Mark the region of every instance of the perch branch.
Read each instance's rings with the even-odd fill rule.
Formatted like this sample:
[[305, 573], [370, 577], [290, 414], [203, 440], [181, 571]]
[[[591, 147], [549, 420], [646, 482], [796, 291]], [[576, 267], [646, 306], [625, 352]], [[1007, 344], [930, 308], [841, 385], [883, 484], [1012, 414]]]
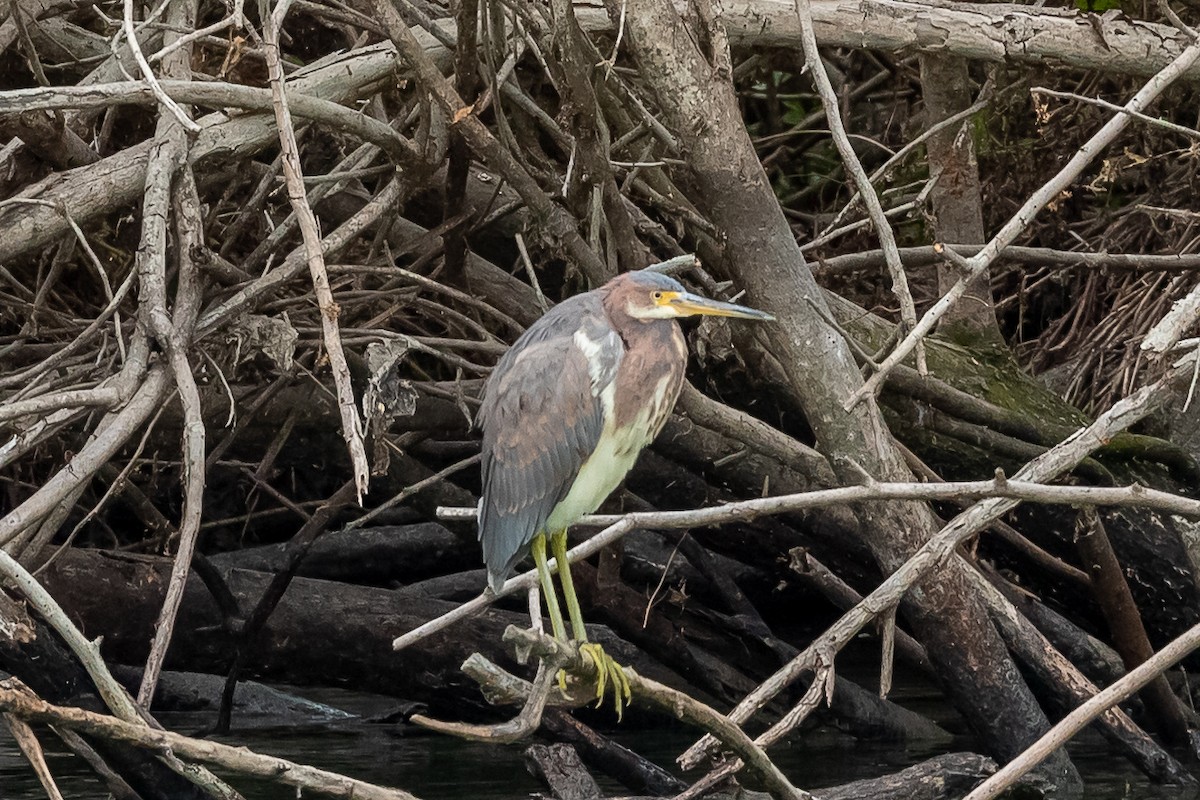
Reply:
[[[811, 795], [795, 787], [762, 750], [735, 724], [714, 709], [682, 692], [640, 675], [631, 667], [624, 670], [632, 691], [633, 702], [647, 705], [707, 731], [750, 764], [766, 784], [773, 797], [794, 800], [811, 800]], [[505, 635], [506, 641], [517, 644], [518, 650], [527, 651], [544, 660], [567, 663], [571, 671], [595, 679], [595, 664], [547, 634], [510, 627]], [[494, 673], [504, 672], [494, 667], [483, 674], [490, 681]], [[511, 688], [511, 682], [503, 681], [500, 685]]]
[[[685, 511], [637, 512], [624, 515], [587, 515], [579, 521], [582, 526], [608, 526], [567, 552], [571, 564], [586, 559], [638, 528], [661, 529], [696, 528], [828, 506], [879, 500], [897, 501], [912, 500], [938, 501], [953, 500], [976, 500], [977, 504], [955, 520], [971, 515], [971, 526], [981, 504], [1005, 504], [1002, 511], [991, 513], [979, 525], [989, 524], [1019, 502], [1027, 501], [1053, 504], [1140, 507], [1189, 516], [1200, 516], [1200, 501], [1133, 484], [1125, 487], [1058, 486], [1040, 483], [1033, 477], [1042, 471], [1029, 472], [1035, 465], [1060, 463], [1060, 449], [1085, 436], [1094, 449], [1105, 444], [1087, 431], [1111, 429], [1109, 421], [1104, 417], [1028, 464], [1014, 479], [934, 484], [872, 481], [862, 485], [748, 500], [715, 507]], [[486, 588], [483, 593], [446, 613], [394, 639], [393, 648], [399, 651], [444, 628], [477, 614], [499, 598], [527, 590], [538, 582], [537, 571], [531, 570], [508, 580], [497, 594]], [[460, 520], [476, 518], [476, 509], [467, 507], [438, 508], [438, 518]], [[1049, 478], [1075, 466], [1073, 461], [1046, 474]], [[1150, 402], [1142, 393], [1161, 386], [1157, 384], [1138, 393], [1139, 402]], [[552, 572], [558, 569], [553, 558], [548, 562]], [[1121, 405], [1120, 420], [1129, 412]], [[1073, 455], [1076, 451], [1073, 445], [1065, 451]]]

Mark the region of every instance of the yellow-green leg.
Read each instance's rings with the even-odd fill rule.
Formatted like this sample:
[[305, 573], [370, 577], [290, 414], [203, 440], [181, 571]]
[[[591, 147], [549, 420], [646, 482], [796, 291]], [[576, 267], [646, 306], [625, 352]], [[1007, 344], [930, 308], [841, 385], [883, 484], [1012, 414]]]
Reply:
[[587, 642], [587, 636], [571, 575], [569, 563], [566, 556], [567, 546], [567, 533], [565, 529], [552, 534], [550, 540], [552, 553], [556, 560], [560, 580], [572, 628], [574, 639], [582, 644]]
[[589, 643], [574, 587], [566, 554], [567, 548], [567, 532], [563, 530], [551, 534], [551, 548], [556, 561], [574, 637], [580, 646], [580, 652], [591, 658], [597, 669], [597, 706], [603, 702], [605, 690], [611, 681], [613, 689], [615, 708], [618, 718], [621, 718], [624, 706], [629, 703], [631, 696], [630, 684], [621, 666], [596, 643]]
[[561, 641], [568, 642], [561, 612], [554, 589], [551, 574], [548, 567], [546, 552], [546, 535], [538, 533], [532, 541], [531, 548], [543, 595], [551, 622], [552, 630], [555, 637]]

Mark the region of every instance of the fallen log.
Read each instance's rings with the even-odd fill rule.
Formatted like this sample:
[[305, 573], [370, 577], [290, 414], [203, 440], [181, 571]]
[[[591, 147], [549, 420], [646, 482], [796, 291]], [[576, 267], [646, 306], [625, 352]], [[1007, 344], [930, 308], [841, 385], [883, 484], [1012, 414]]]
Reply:
[[[243, 729], [249, 727], [279, 727], [320, 726], [360, 719], [357, 715], [329, 705], [309, 700], [254, 681], [243, 681], [238, 684], [234, 697], [233, 711]], [[208, 725], [208, 715], [215, 721], [224, 681], [220, 676], [194, 672], [167, 671], [161, 674], [153, 701], [152, 712], [186, 713]], [[126, 689], [135, 694], [140, 685], [143, 670], [116, 664], [111, 671]]]
[[[379, 586], [421, 580], [431, 575], [473, 568], [479, 564], [480, 558], [477, 544], [466, 542], [437, 523], [421, 523], [414, 525], [377, 527], [326, 533], [315, 541], [297, 571], [297, 576]], [[280, 543], [227, 552], [212, 556], [212, 563], [224, 568], [234, 568], [273, 573], [283, 566], [287, 544]]]
[[573, 747], [568, 744], [543, 745], [537, 744], [528, 747], [525, 754], [527, 767], [532, 775], [541, 780], [548, 786], [557, 800], [600, 800], [601, 792], [598, 785], [588, 772]]
[[[475, 715], [491, 708], [460, 670], [461, 663], [474, 651], [523, 675], [526, 670], [513, 662], [502, 645], [501, 634], [508, 625], [528, 626], [526, 615], [492, 608], [397, 653], [391, 647], [392, 638], [453, 608], [456, 604], [410, 594], [297, 577], [244, 660], [247, 673], [281, 682], [345, 686], [425, 703], [434, 714], [446, 716]], [[169, 559], [69, 548], [43, 573], [44, 585], [90, 636], [103, 636], [103, 653], [108, 660], [137, 664], [145, 660], [170, 567]], [[222, 627], [222, 615], [201, 581], [193, 576], [188, 581], [167, 663], [170, 668], [222, 673], [232, 657], [232, 636]], [[696, 691], [680, 676], [599, 625], [591, 627], [588, 633], [618, 660], [671, 685]], [[252, 606], [272, 576], [247, 570], [226, 569], [221, 572], [242, 609]]]
[[973, 753], [951, 753], [932, 758], [893, 774], [813, 791], [818, 800], [916, 800], [943, 800], [964, 794], [996, 771], [997, 765], [992, 759]]

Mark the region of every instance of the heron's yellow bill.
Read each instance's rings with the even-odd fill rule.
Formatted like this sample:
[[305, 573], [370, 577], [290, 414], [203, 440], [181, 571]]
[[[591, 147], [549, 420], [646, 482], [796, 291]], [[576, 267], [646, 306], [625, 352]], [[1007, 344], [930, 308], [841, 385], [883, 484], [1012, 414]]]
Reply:
[[668, 295], [664, 304], [676, 310], [681, 316], [694, 315], [707, 315], [771, 321], [775, 319], [771, 314], [741, 305], [711, 299], [686, 292], [680, 293], [663, 293]]

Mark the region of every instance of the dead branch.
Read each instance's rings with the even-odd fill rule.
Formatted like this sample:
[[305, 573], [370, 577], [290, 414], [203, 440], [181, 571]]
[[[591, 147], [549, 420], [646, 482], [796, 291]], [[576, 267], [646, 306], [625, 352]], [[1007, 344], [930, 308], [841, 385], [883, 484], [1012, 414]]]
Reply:
[[[1092, 449], [1104, 446], [1093, 431], [1119, 430], [1149, 412], [1162, 398], [1153, 398], [1158, 385], [1144, 389], [1130, 405], [1120, 409], [1115, 417], [1100, 420], [1024, 467], [1015, 479], [997, 478], [990, 481], [936, 484], [871, 482], [864, 485], [735, 502], [720, 507], [674, 512], [639, 512], [623, 515], [588, 515], [579, 524], [607, 527], [568, 551], [568, 560], [573, 564], [592, 556], [637, 528], [664, 529], [694, 528], [816, 508], [872, 500], [974, 500], [978, 503], [958, 518], [971, 530], [945, 528], [931, 544], [950, 532], [958, 542], [994, 521], [1019, 502], [1033, 502], [1147, 507], [1192, 516], [1200, 516], [1200, 501], [1139, 486], [1113, 487], [1056, 486], [1027, 480], [1044, 471], [1049, 477], [1070, 468], [1072, 460], [1081, 460], [1088, 451], [1081, 451], [1076, 443], [1083, 438]], [[497, 599], [525, 591], [538, 582], [536, 571], [531, 570], [509, 579], [498, 594], [486, 588], [479, 596], [394, 639], [393, 648], [399, 651], [463, 619], [479, 614]], [[475, 519], [476, 508], [438, 508], [441, 519]], [[940, 557], [926, 555], [916, 577]], [[548, 562], [552, 573], [558, 569], [553, 558]]]
[[[853, 179], [860, 199], [866, 206], [870, 220], [878, 237], [892, 283], [892, 290], [899, 304], [901, 321], [906, 331], [916, 326], [916, 312], [914, 302], [898, 251], [894, 232], [870, 179], [858, 158], [846, 134], [838, 99], [818, 51], [818, 44], [814, 33], [811, 0], [795, 0], [795, 7], [800, 24], [805, 64], [817, 88], [829, 123], [831, 135], [846, 169]], [[924, 346], [919, 344], [915, 350], [918, 371], [924, 376], [928, 371]]]
[[[1143, 271], [1192, 272], [1200, 269], [1200, 255], [1183, 253], [1173, 254], [1156, 254], [1079, 252], [1042, 247], [1009, 246], [997, 258], [997, 263], [1017, 263], [1062, 269], [1074, 268]], [[814, 272], [820, 276], [884, 267], [885, 261], [882, 250], [869, 250], [819, 259], [813, 266]], [[899, 248], [899, 252], [905, 267], [914, 268], [938, 263], [943, 257], [931, 246]], [[959, 244], [944, 244], [966, 258], [982, 251], [983, 245]]]
[[315, 295], [318, 301], [326, 355], [329, 360], [335, 387], [343, 437], [349, 450], [359, 503], [368, 490], [369, 470], [365, 448], [363, 422], [360, 416], [338, 327], [338, 312], [330, 287], [317, 220], [307, 199], [295, 133], [291, 120], [279, 48], [279, 34], [291, 4], [289, 0], [276, 4], [265, 26], [265, 42], [276, 124], [281, 145], [283, 169], [293, 212], [298, 219]]
[[[189, 111], [162, 97], [158, 98], [172, 115], [160, 115], [147, 169], [141, 237], [136, 258], [141, 294], [139, 309], [142, 324], [152, 332], [160, 348], [166, 353], [185, 417], [182, 446], [184, 457], [184, 505], [180, 526], [180, 540], [172, 575], [139, 691], [138, 702], [148, 710], [171, 637], [199, 532], [205, 482], [205, 430], [202, 418], [201, 400], [189, 353], [192, 337], [202, 298], [197, 266], [188, 249], [180, 260], [179, 286], [172, 311], [168, 310], [166, 291], [168, 252], [168, 223], [172, 218], [172, 186], [195, 186], [186, 179], [190, 133], [198, 132]], [[157, 95], [162, 92], [133, 35], [132, 1], [125, 2], [125, 29], [145, 78]], [[167, 12], [167, 22], [178, 29], [189, 30], [195, 25], [197, 2], [175, 3]], [[165, 73], [177, 77], [190, 74], [191, 49], [184, 46], [162, 62]], [[176, 216], [176, 233], [183, 231], [182, 239], [194, 243], [200, 230], [187, 228], [186, 221], [198, 219], [195, 211], [182, 219]], [[165, 35], [169, 43], [179, 38], [172, 32]], [[186, 197], [185, 204], [199, 198]]]

